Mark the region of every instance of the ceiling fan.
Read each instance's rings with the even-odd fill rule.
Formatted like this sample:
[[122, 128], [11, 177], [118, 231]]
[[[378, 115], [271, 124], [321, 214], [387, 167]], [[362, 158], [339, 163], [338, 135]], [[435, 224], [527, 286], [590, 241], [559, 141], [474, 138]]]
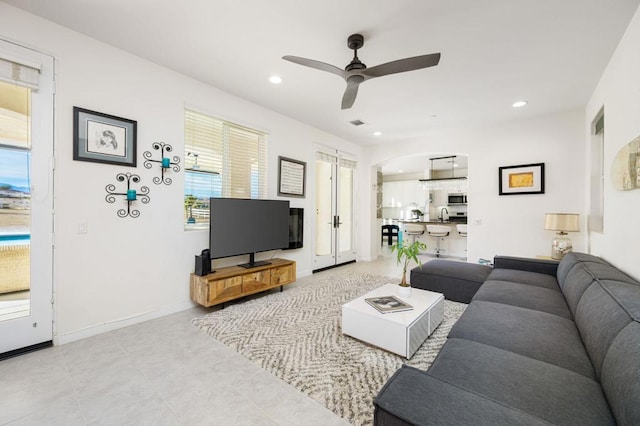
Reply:
[[364, 42], [364, 37], [360, 34], [354, 34], [348, 37], [347, 44], [350, 49], [354, 50], [354, 56], [352, 60], [343, 70], [335, 66], [315, 60], [289, 55], [283, 57], [282, 59], [295, 63], [335, 74], [345, 79], [347, 86], [342, 99], [342, 109], [348, 109], [352, 107], [355, 101], [359, 86], [363, 82], [370, 79], [387, 75], [420, 69], [438, 65], [441, 54], [436, 53], [401, 59], [368, 68], [361, 62], [357, 56], [357, 50], [363, 46]]

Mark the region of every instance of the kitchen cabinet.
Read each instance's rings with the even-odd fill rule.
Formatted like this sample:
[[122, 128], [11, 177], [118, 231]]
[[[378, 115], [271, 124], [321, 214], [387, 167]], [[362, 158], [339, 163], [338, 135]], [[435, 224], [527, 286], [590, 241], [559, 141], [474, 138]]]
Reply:
[[398, 181], [399, 182], [383, 182], [383, 207], [398, 207], [402, 206], [402, 182]]
[[406, 181], [405, 190], [405, 199], [408, 205], [414, 202], [420, 210], [424, 210], [424, 208], [428, 201], [428, 194], [427, 190], [423, 188], [423, 184], [417, 180], [413, 181]]
[[418, 209], [423, 209], [426, 203], [428, 194], [427, 191], [422, 188], [422, 183], [416, 180], [411, 180], [407, 181], [383, 182], [383, 207], [409, 207], [414, 202]]
[[436, 206], [440, 205], [444, 206], [448, 204], [448, 194], [447, 190], [432, 190], [432, 204]]

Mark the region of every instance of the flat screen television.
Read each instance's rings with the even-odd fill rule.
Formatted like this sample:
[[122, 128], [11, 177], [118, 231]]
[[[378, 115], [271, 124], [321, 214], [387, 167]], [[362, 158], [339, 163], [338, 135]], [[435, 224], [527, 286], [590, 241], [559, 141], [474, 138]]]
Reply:
[[210, 239], [209, 246], [211, 259], [249, 254], [249, 262], [238, 266], [247, 268], [270, 264], [266, 261], [255, 261], [255, 253], [272, 250], [289, 248], [289, 201], [274, 200], [241, 199], [223, 198], [210, 198]]

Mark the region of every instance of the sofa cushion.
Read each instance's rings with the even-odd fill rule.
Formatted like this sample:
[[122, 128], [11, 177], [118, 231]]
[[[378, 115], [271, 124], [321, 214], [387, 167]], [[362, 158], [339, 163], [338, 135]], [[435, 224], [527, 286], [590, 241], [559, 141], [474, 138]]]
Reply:
[[510, 282], [487, 280], [472, 299], [506, 304], [540, 311], [560, 316], [571, 320], [573, 319], [564, 298], [559, 290], [555, 290], [528, 284], [521, 284]]
[[474, 300], [453, 327], [448, 336], [450, 338], [461, 338], [470, 340], [499, 348], [574, 371], [589, 378], [596, 378], [595, 373], [583, 346], [580, 337], [573, 321], [548, 313], [525, 308], [498, 303]]
[[[640, 286], [626, 283], [607, 281], [596, 281], [586, 290], [577, 307], [575, 321], [596, 372], [600, 376], [601, 368], [610, 346], [619, 332], [633, 321], [637, 321], [640, 316]], [[635, 354], [640, 354], [640, 349]]]
[[567, 274], [578, 264], [582, 262], [592, 262], [607, 263], [599, 258], [592, 255], [574, 252], [568, 252], [559, 263], [556, 276], [560, 284], [565, 281]]
[[504, 406], [539, 417], [553, 424], [596, 425], [615, 424], [605, 397], [598, 382], [569, 370], [508, 351], [469, 340], [450, 338], [443, 347], [440, 353], [429, 370], [428, 375], [439, 379], [456, 387], [482, 396]]
[[594, 256], [581, 253], [576, 253], [570, 252], [563, 258], [558, 267], [558, 283], [566, 299], [570, 309], [575, 317], [575, 310], [581, 298], [588, 287], [596, 280], [604, 280], [626, 282], [638, 282], [604, 260]]
[[620, 425], [640, 425], [640, 417], [640, 324], [635, 320], [620, 331], [610, 346], [601, 368], [601, 383], [615, 417]]
[[493, 269], [486, 280], [506, 281], [537, 286], [558, 291], [560, 291], [556, 278], [550, 275], [533, 272], [510, 269]]
[[569, 272], [571, 272], [576, 265], [581, 265], [591, 271], [592, 277], [602, 279], [623, 280], [621, 281], [633, 280], [632, 278], [605, 260], [593, 255], [583, 253], [569, 252], [564, 257], [558, 265], [557, 278], [561, 288], [563, 283], [566, 279]]
[[430, 377], [426, 372], [404, 365], [386, 382], [375, 399], [374, 424], [378, 426], [385, 425], [424, 425], [428, 424], [457, 426], [466, 424], [483, 425], [548, 425], [548, 423], [534, 416], [493, 401], [484, 397], [480, 394], [467, 391], [434, 377]]
[[566, 274], [566, 278], [562, 283], [561, 290], [572, 313], [575, 316], [576, 307], [587, 288], [594, 282], [594, 279], [590, 272], [581, 265], [577, 264]]

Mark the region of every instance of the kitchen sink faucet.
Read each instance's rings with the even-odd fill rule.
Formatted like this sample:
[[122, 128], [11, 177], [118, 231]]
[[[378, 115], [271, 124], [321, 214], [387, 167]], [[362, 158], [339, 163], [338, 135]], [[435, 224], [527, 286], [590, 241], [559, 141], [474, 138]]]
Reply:
[[440, 211], [440, 214], [439, 218], [441, 222], [444, 222], [444, 216], [443, 212], [446, 211], [447, 215], [449, 215], [448, 209], [446, 207], [442, 207]]

